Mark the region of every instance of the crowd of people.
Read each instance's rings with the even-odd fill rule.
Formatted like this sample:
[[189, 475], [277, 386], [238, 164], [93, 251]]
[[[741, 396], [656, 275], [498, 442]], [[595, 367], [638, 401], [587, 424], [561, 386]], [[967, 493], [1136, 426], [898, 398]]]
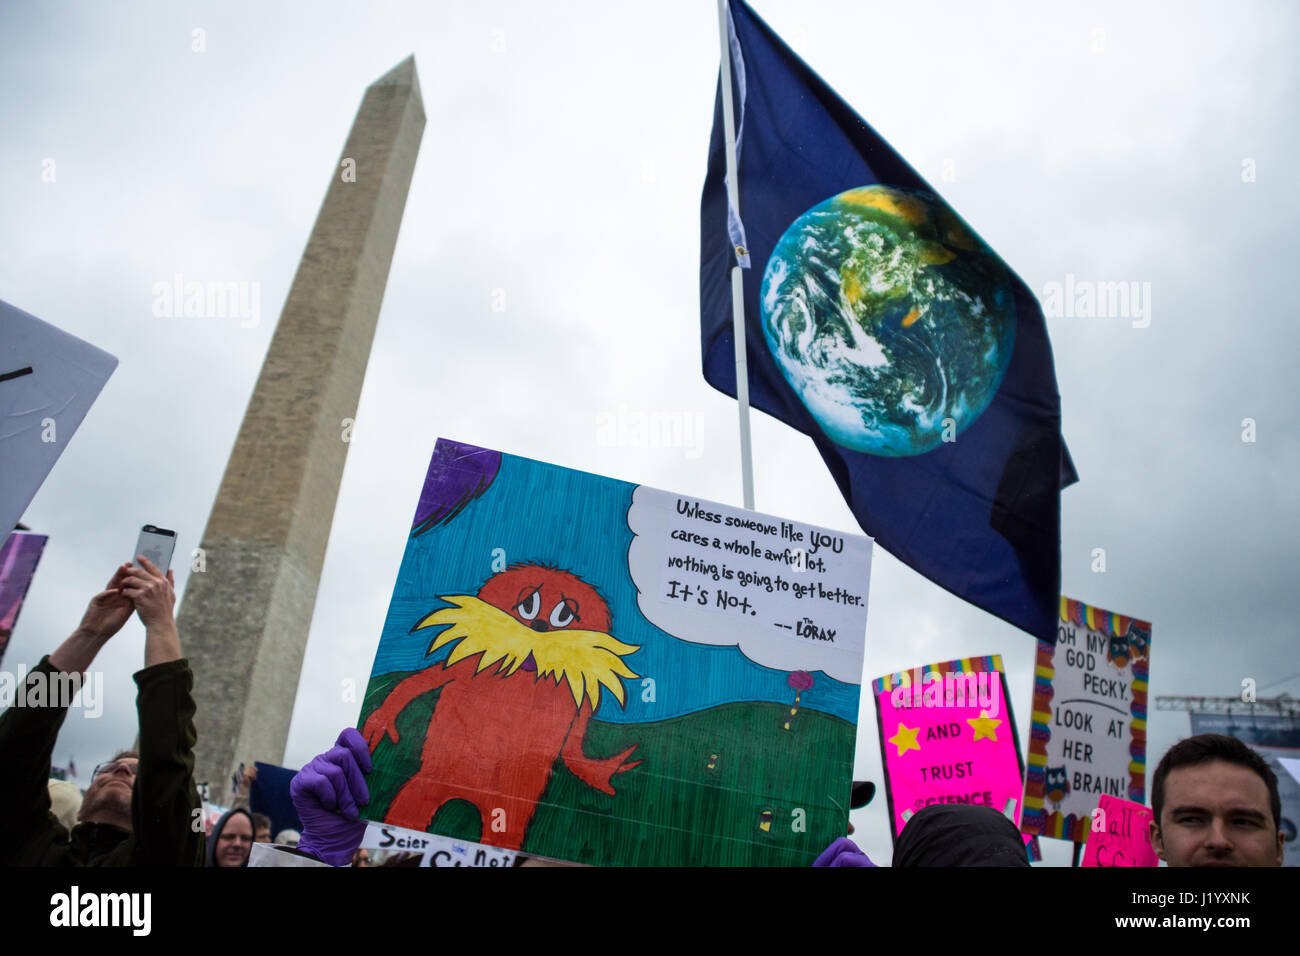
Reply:
[[[370, 798], [365, 776], [373, 769], [367, 742], [355, 728], [344, 729], [332, 748], [313, 759], [294, 776], [289, 790], [303, 830], [284, 830], [272, 839], [270, 818], [248, 809], [246, 776], [232, 807], [208, 827], [193, 776], [195, 744], [193, 674], [183, 656], [174, 618], [174, 579], [143, 557], [117, 568], [103, 591], [92, 597], [78, 627], [25, 678], [40, 683], [63, 674], [78, 682], [102, 649], [134, 613], [145, 626], [144, 665], [135, 675], [139, 721], [139, 749], [120, 750], [96, 768], [84, 793], [65, 781], [50, 779], [51, 757], [68, 705], [12, 706], [0, 716], [0, 763], [8, 772], [0, 792], [0, 866], [369, 866], [373, 862], [361, 844], [366, 825], [359, 812]], [[1285, 848], [1278, 780], [1263, 758], [1235, 738], [1206, 733], [1180, 741], [1165, 754], [1152, 777], [1150, 837], [1156, 854], [1170, 866], [1281, 866]], [[1015, 824], [991, 808], [936, 803], [912, 816], [897, 839], [892, 864], [896, 867], [1029, 866], [1023, 839]], [[818, 867], [875, 867], [867, 855], [847, 836], [835, 840], [812, 864]], [[410, 854], [390, 860], [394, 865], [414, 865]]]

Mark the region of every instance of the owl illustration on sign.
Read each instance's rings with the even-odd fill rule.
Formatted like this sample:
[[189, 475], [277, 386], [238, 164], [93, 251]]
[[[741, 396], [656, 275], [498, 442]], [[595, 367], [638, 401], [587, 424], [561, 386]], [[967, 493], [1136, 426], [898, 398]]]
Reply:
[[1045, 776], [1044, 791], [1048, 800], [1059, 805], [1070, 792], [1070, 787], [1066, 767], [1064, 765], [1057, 767], [1044, 767]]
[[1130, 643], [1128, 635], [1123, 636], [1113, 635], [1109, 638], [1108, 652], [1108, 658], [1115, 667], [1122, 669], [1127, 666], [1130, 656]]
[[1131, 651], [1131, 660], [1149, 660], [1150, 636], [1150, 631], [1139, 627], [1135, 624], [1130, 624], [1127, 636]]

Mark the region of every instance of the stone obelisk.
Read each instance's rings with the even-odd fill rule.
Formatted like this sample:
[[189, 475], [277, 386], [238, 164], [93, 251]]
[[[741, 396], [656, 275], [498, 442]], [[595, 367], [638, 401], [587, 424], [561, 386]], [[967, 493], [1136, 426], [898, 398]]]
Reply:
[[348, 447], [344, 420], [354, 417], [425, 122], [413, 55], [368, 87], [307, 244], [249, 404], [202, 539], [204, 570], [192, 571], [177, 622], [182, 646], [194, 669], [198, 735], [195, 780], [209, 783], [218, 800], [238, 762], [282, 761], [320, 576]]

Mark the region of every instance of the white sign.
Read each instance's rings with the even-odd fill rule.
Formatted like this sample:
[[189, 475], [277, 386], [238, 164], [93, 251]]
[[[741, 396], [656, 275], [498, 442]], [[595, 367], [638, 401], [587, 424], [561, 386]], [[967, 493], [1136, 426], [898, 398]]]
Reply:
[[0, 462], [0, 539], [15, 526], [56, 462], [117, 365], [117, 358], [0, 300]]
[[1283, 757], [1278, 757], [1278, 762], [1291, 776], [1297, 783], [1300, 783], [1300, 759]]
[[416, 852], [422, 854], [421, 867], [511, 867], [516, 852], [466, 841], [459, 841], [439, 835], [419, 832], [386, 824], [372, 823], [367, 826], [361, 845], [364, 849], [397, 852]]
[[[1135, 768], [1141, 773], [1146, 749], [1135, 744], [1134, 722], [1145, 731], [1145, 704], [1137, 695], [1144, 694], [1151, 649], [1151, 628], [1148, 623], [1126, 618], [1123, 635], [1067, 621], [1060, 622], [1051, 665], [1051, 702], [1041, 716], [1035, 707], [1034, 721], [1045, 720], [1049, 735], [1044, 763], [1043, 809], [1047, 815], [1054, 813], [1079, 821], [1089, 816], [1102, 795], [1131, 800]], [[1113, 626], [1117, 616], [1094, 608], [1090, 612]]]

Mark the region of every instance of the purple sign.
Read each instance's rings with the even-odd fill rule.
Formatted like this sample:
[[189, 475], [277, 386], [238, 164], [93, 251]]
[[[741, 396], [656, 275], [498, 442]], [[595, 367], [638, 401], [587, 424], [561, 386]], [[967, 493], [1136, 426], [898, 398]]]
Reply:
[[0, 548], [0, 659], [2, 659], [22, 604], [47, 540], [47, 536], [16, 531], [11, 533]]

